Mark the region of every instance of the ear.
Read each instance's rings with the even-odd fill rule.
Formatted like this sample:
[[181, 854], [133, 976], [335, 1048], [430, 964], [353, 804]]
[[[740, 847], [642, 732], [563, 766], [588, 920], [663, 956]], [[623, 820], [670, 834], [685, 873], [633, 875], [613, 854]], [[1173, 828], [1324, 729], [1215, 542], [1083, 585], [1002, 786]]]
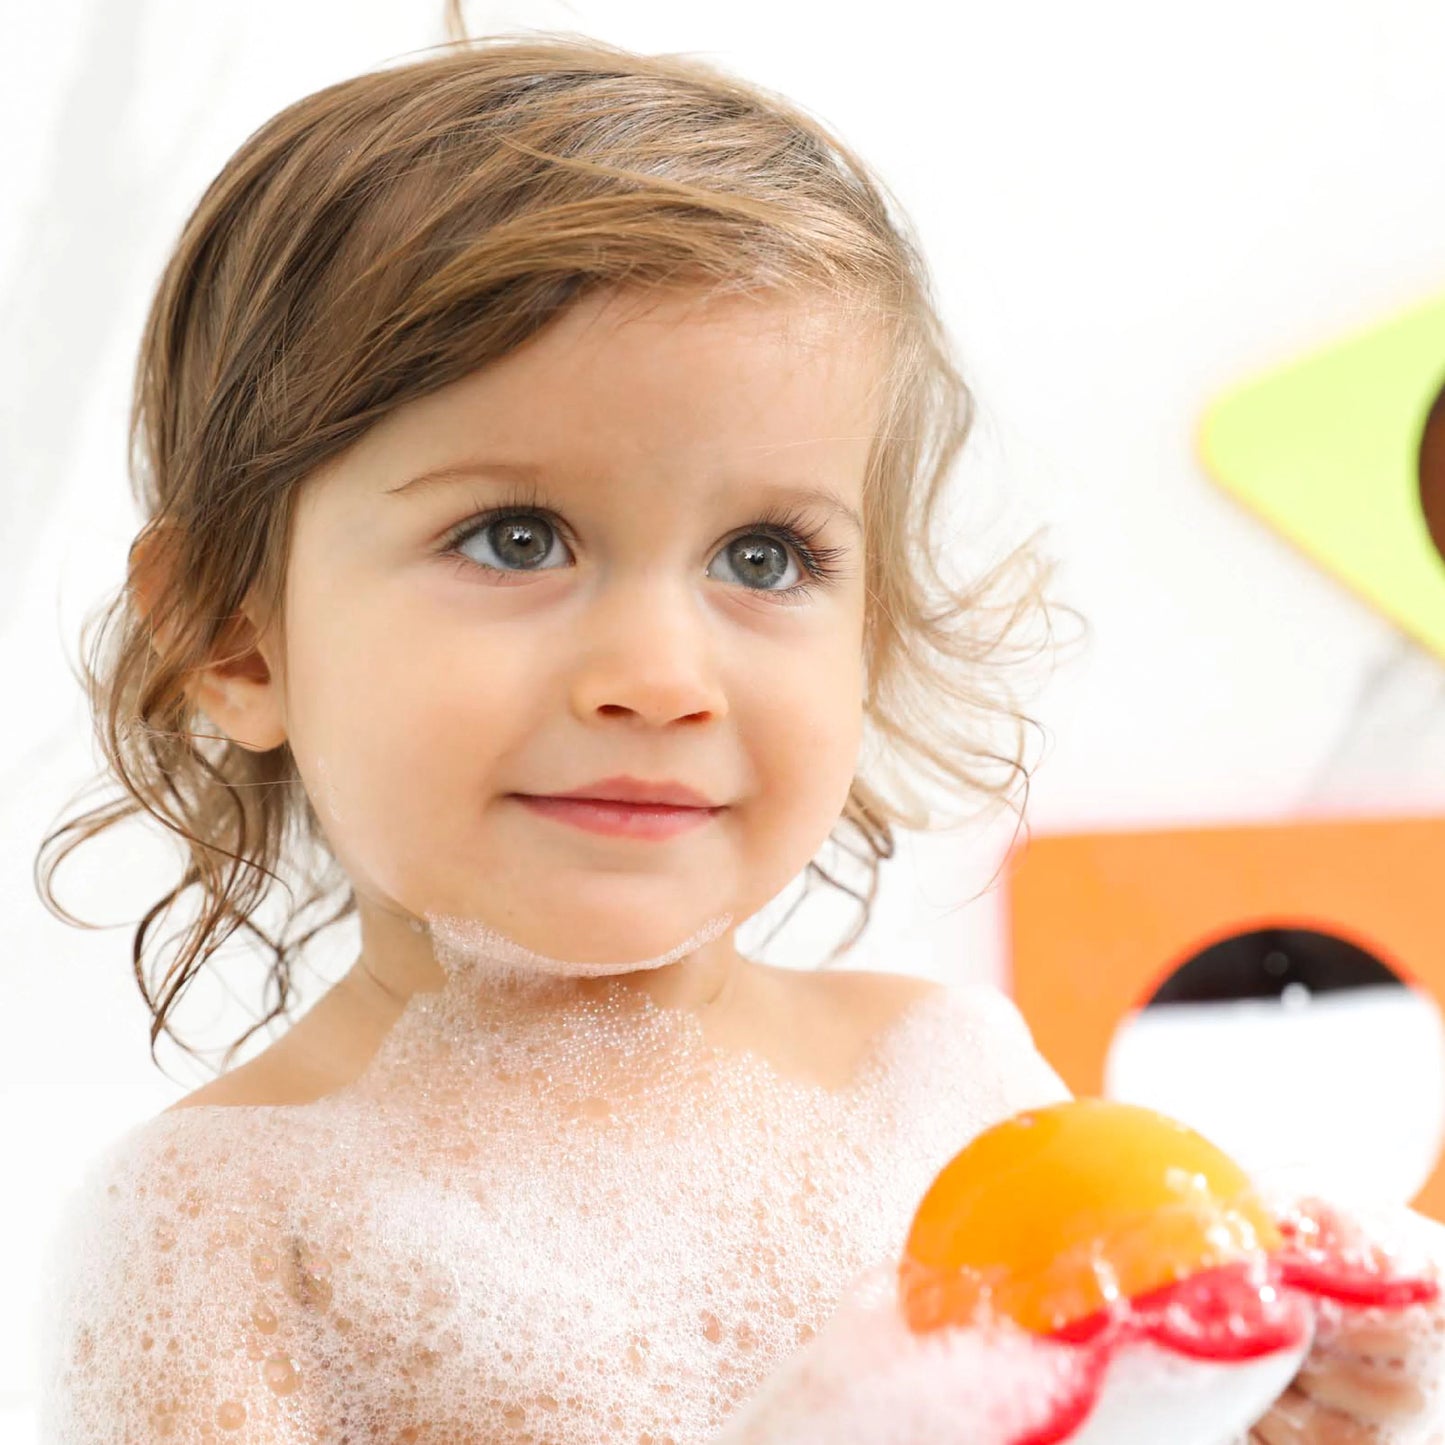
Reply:
[[[217, 641], [212, 662], [189, 673], [185, 691], [190, 700], [234, 742], [250, 751], [267, 752], [286, 741], [284, 700], [271, 664], [276, 652], [255, 628], [249, 610], [231, 616]], [[174, 577], [174, 528], [168, 524], [151, 523], [137, 536], [130, 550], [127, 585], [138, 615], [150, 618]], [[164, 622], [157, 629], [157, 645], [164, 649], [174, 641], [173, 634]]]

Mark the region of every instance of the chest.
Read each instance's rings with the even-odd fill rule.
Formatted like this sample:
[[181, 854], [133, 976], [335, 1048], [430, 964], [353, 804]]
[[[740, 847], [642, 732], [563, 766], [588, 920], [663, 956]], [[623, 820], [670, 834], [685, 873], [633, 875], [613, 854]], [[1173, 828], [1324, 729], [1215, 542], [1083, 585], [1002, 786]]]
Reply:
[[385, 1418], [423, 1440], [444, 1438], [448, 1426], [506, 1445], [524, 1441], [707, 1440], [774, 1367], [822, 1326], [861, 1269], [896, 1254], [913, 1207], [940, 1161], [936, 1143], [903, 1128], [880, 1096], [844, 1101], [771, 1079], [732, 1076], [732, 1098], [662, 1109], [648, 1121], [609, 1128], [592, 1121], [483, 1149], [457, 1168], [411, 1154], [357, 1182], [346, 1226], [298, 1228], [308, 1262], [329, 1261], [326, 1307], [307, 1312], [305, 1349], [351, 1386], [339, 1412]]

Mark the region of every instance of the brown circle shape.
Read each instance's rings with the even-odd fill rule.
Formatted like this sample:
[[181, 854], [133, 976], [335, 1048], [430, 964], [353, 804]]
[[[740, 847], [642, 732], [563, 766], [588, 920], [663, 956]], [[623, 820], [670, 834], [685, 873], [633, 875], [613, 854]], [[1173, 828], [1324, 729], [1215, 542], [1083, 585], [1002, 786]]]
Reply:
[[1437, 552], [1445, 561], [1445, 384], [1441, 386], [1427, 415], [1421, 438], [1418, 461], [1419, 493], [1427, 528]]

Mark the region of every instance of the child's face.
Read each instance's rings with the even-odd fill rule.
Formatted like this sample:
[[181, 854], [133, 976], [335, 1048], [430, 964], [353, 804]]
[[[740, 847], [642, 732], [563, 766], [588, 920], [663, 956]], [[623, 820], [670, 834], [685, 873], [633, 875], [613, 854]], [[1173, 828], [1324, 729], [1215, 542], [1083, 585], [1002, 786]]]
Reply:
[[[616, 295], [583, 301], [516, 353], [394, 413], [308, 481], [298, 502], [287, 581], [286, 673], [256, 698], [291, 743], [308, 792], [357, 893], [361, 914], [443, 914], [478, 920], [546, 956], [582, 960], [655, 958], [724, 912], [740, 923], [778, 893], [818, 849], [842, 811], [859, 754], [863, 696], [864, 542], [844, 509], [861, 514], [864, 467], [876, 429], [877, 338], [858, 323], [782, 300], [731, 299], [708, 306], [673, 296], [634, 316]], [[686, 783], [723, 808], [707, 822], [660, 842], [602, 835], [542, 815], [514, 796], [572, 790], [614, 774]], [[840, 507], [797, 504], [842, 575], [788, 598], [784, 591], [811, 578], [792, 546], [757, 534], [768, 504], [793, 505], [787, 487], [822, 488]], [[398, 490], [425, 471], [499, 460], [536, 466], [536, 499], [457, 542], [461, 557], [442, 555], [447, 535], [508, 498], [508, 479], [476, 476]]]

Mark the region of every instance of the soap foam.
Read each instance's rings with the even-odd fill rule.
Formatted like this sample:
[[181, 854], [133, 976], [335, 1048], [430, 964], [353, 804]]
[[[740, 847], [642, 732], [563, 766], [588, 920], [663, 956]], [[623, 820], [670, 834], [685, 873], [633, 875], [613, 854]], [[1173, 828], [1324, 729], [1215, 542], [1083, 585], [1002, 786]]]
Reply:
[[[823, 1328], [857, 1280], [890, 1278], [914, 1210], [939, 1168], [980, 1131], [1017, 1111], [1066, 1097], [1008, 1000], [991, 987], [937, 988], [914, 1001], [872, 1044], [850, 1080], [836, 1091], [785, 1076], [760, 1057], [710, 1046], [696, 1017], [616, 985], [585, 1001], [545, 977], [505, 990], [492, 977], [459, 969], [439, 992], [415, 994], [364, 1072], [348, 1086], [304, 1106], [184, 1107], [136, 1126], [94, 1161], [59, 1221], [45, 1275], [51, 1288], [42, 1322], [41, 1445], [223, 1442], [488, 1445], [689, 1445], [710, 1440]], [[1042, 1379], [1015, 1351], [1018, 1379]], [[570, 1002], [538, 1011], [550, 990]], [[864, 1440], [840, 1424], [831, 1441]]]
[[427, 924], [438, 964], [449, 974], [487, 974], [490, 978], [524, 983], [539, 974], [557, 977], [602, 977], [660, 968], [675, 962], [722, 935], [732, 924], [732, 914], [726, 913], [709, 921], [687, 940], [655, 958], [614, 962], [564, 960], [540, 954], [475, 919], [428, 913]]
[[820, 1334], [772, 1376], [725, 1428], [715, 1445], [778, 1445], [794, 1441], [843, 1442], [847, 1445], [1000, 1445], [1057, 1432], [1058, 1420], [1084, 1399], [1094, 1401], [1068, 1438], [1071, 1445], [1230, 1445], [1286, 1386], [1299, 1362], [1301, 1350], [1287, 1350], [1243, 1363], [1219, 1363], [1181, 1357], [1146, 1340], [1130, 1342], [1111, 1354], [1095, 1389], [1089, 1350], [1035, 1336], [1002, 1318], [983, 1326], [949, 1327], [915, 1337], [896, 1306], [896, 1273], [882, 1265], [861, 1276]]
[[814, 1441], [852, 1445], [1007, 1445], [1046, 1424], [1057, 1406], [1080, 1388], [1084, 1357], [1078, 1350], [1048, 1343], [1017, 1328], [948, 1328], [915, 1336], [898, 1309], [896, 1264], [881, 1264], [867, 1270], [850, 1285], [841, 1304], [816, 1338], [774, 1372], [717, 1437], [716, 1445], [771, 1445]]

